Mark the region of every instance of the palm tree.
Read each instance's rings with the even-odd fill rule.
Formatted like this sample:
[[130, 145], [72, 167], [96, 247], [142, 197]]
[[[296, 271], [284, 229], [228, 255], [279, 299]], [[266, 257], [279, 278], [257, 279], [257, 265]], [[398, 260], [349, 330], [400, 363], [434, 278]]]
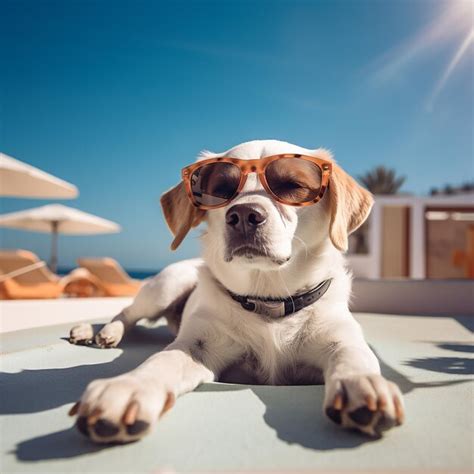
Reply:
[[377, 166], [377, 167], [358, 178], [365, 187], [374, 194], [397, 194], [399, 190], [405, 181], [406, 177], [401, 175], [397, 177], [394, 169], [390, 169], [383, 166]]

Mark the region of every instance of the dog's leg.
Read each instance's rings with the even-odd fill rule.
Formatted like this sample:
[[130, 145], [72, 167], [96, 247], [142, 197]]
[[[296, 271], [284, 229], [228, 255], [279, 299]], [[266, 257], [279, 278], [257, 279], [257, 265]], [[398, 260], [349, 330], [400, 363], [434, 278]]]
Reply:
[[[78, 415], [76, 426], [85, 435], [94, 441], [102, 443], [134, 441], [142, 437], [150, 431], [161, 415], [171, 408], [177, 396], [193, 390], [202, 383], [213, 381], [221, 371], [238, 353], [236, 346], [228, 336], [216, 332], [212, 325], [197, 317], [197, 325], [190, 331], [180, 331], [178, 339], [161, 352], [152, 356], [136, 369], [132, 371], [114, 378], [97, 380], [90, 383], [78, 403], [70, 411], [71, 415]], [[189, 336], [181, 336], [182, 332], [187, 332]]]
[[[139, 291], [132, 304], [126, 308], [101, 329], [95, 337], [95, 341], [98, 346], [105, 348], [118, 346], [126, 331], [132, 327], [141, 319], [157, 319], [164, 315], [169, 317], [168, 323], [172, 331], [176, 333], [179, 322], [178, 317], [189, 295], [196, 286], [198, 277], [198, 269], [202, 264], [202, 260], [196, 259], [183, 261], [170, 265], [157, 275], [146, 282]], [[94, 337], [92, 325], [88, 323], [83, 323], [72, 328], [70, 332], [70, 342], [74, 344], [86, 344], [92, 341]]]
[[324, 411], [331, 420], [345, 428], [356, 429], [371, 436], [380, 436], [382, 432], [403, 422], [404, 412], [402, 395], [397, 385], [385, 379], [380, 373], [380, 367], [377, 359], [366, 343], [359, 325], [355, 321], [349, 312], [345, 317], [339, 320], [328, 333], [332, 339], [324, 344], [326, 348], [325, 354], [321, 359], [325, 381], [325, 394]]

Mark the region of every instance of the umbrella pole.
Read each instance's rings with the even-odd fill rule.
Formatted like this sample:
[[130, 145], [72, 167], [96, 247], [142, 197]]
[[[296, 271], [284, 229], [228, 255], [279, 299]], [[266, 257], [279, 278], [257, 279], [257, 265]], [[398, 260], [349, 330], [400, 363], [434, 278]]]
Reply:
[[58, 228], [59, 222], [57, 221], [53, 221], [52, 223], [51, 252], [50, 261], [50, 265], [49, 265], [52, 272], [56, 273], [57, 271], [57, 267], [58, 257], [57, 259], [58, 251]]

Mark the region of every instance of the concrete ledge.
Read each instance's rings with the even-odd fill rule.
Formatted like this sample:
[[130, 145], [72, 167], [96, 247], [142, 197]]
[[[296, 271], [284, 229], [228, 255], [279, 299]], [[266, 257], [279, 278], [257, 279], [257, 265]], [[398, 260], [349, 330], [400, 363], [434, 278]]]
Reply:
[[[375, 313], [444, 316], [461, 315], [474, 315], [474, 281], [466, 280], [415, 280], [411, 279], [387, 280], [355, 279], [353, 283], [353, 295], [351, 307], [354, 312], [366, 312]], [[19, 330], [94, 319], [111, 318], [132, 302], [131, 297], [119, 297], [115, 298], [69, 298], [53, 300], [34, 300], [0, 301], [0, 333], [4, 333]]]
[[70, 298], [51, 300], [26, 300], [4, 301], [0, 301], [0, 333], [4, 333], [24, 329], [28, 329], [46, 326], [83, 321], [107, 317], [111, 318], [117, 314], [125, 307], [132, 303], [133, 298], [129, 297], [110, 297], [108, 298]]
[[393, 280], [383, 279], [379, 280], [363, 279], [354, 279], [353, 284], [353, 294], [351, 307], [354, 312], [369, 312], [373, 313], [448, 316], [457, 315], [474, 315], [474, 280], [425, 280], [405, 279]]
[[149, 436], [140, 442], [116, 446], [92, 444], [80, 435], [67, 413], [93, 379], [117, 376], [132, 369], [171, 342], [172, 336], [164, 326], [149, 328], [139, 325], [132, 330], [118, 348], [102, 350], [91, 347], [71, 345], [66, 340], [71, 323], [14, 332], [0, 336], [2, 351], [0, 381], [1, 473], [92, 473], [101, 472], [158, 473], [319, 473], [349, 472], [370, 473], [422, 472], [426, 474], [445, 472], [472, 472], [472, 435], [474, 431], [472, 414], [472, 336], [469, 330], [455, 318], [405, 316], [375, 314], [357, 314], [366, 338], [379, 358], [383, 375], [398, 384], [404, 396], [407, 414], [406, 423], [375, 439], [342, 430], [323, 415], [324, 386], [267, 386], [209, 383], [179, 398], [174, 408], [163, 417]]

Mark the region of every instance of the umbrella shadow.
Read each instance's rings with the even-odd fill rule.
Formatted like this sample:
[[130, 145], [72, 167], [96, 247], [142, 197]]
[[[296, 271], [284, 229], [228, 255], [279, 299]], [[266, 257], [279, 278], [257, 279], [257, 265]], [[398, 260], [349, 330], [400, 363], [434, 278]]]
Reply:
[[465, 342], [460, 343], [456, 342], [440, 342], [436, 343], [437, 347], [442, 349], [456, 352], [473, 353], [474, 353], [474, 344], [470, 344]]
[[[448, 357], [432, 357], [416, 358], [405, 361], [404, 365], [433, 372], [444, 373], [454, 375], [474, 375], [474, 359], [470, 357], [450, 356]], [[453, 352], [460, 353], [470, 354], [474, 353], [474, 345], [466, 342], [460, 342], [445, 341], [441, 342], [429, 342], [441, 349]]]
[[405, 362], [405, 365], [417, 368], [434, 372], [439, 372], [448, 374], [463, 375], [474, 375], [474, 359], [462, 357], [427, 357], [425, 358], [412, 359]]
[[[380, 364], [382, 375], [387, 379], [397, 384], [404, 395], [410, 393], [416, 389], [427, 388], [435, 388], [456, 385], [466, 383], [471, 381], [471, 378], [454, 379], [432, 382], [415, 382], [398, 371], [385, 362], [377, 353], [373, 347], [372, 348], [378, 359]], [[426, 370], [431, 370], [421, 364], [420, 366], [412, 365], [414, 367]], [[450, 372], [462, 375], [466, 375], [459, 372]], [[410, 365], [412, 364], [406, 363], [403, 365]]]

